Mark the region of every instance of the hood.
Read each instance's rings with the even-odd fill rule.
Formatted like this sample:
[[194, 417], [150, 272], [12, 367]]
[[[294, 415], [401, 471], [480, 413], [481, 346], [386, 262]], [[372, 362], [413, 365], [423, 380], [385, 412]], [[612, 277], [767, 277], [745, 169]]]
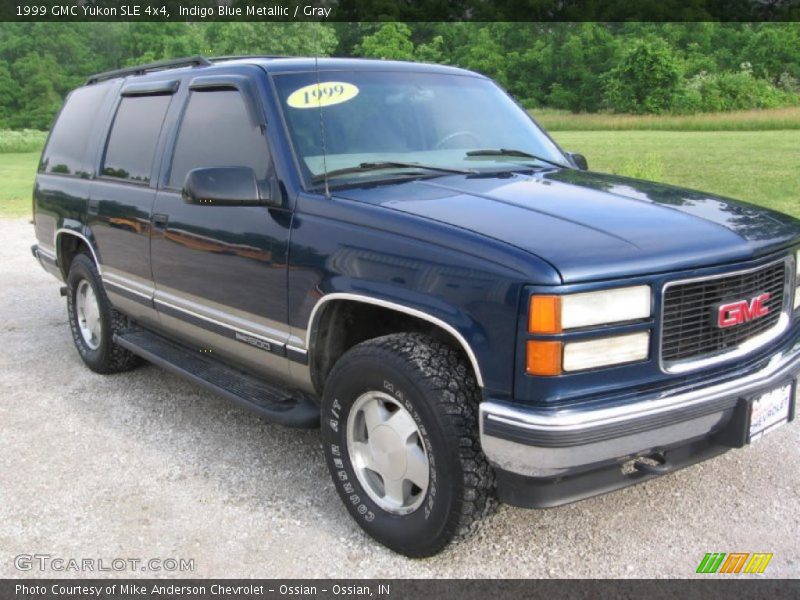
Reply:
[[750, 259], [783, 247], [800, 238], [800, 221], [786, 215], [722, 197], [666, 185], [609, 175], [559, 168], [530, 174], [512, 173], [449, 176], [336, 191], [338, 197], [367, 202], [456, 226], [521, 248], [549, 262], [559, 271], [565, 283], [622, 277], [698, 267]]

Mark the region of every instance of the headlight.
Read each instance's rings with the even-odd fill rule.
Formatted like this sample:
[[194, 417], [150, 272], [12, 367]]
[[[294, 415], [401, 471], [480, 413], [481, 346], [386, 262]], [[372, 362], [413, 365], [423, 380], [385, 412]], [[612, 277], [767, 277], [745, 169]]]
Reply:
[[[652, 313], [651, 289], [647, 284], [592, 292], [558, 295], [533, 295], [530, 300], [528, 320], [528, 333], [540, 335], [556, 335], [568, 330], [632, 321], [649, 318]], [[649, 331], [631, 334], [610, 336], [598, 339], [565, 342], [560, 340], [528, 340], [526, 347], [526, 372], [531, 375], [544, 376], [556, 376], [566, 372], [572, 372], [645, 360], [649, 357]]]
[[526, 370], [528, 374], [540, 376], [556, 376], [566, 372], [573, 372], [646, 360], [649, 355], [649, 346], [650, 336], [649, 332], [638, 332], [638, 333], [606, 337], [585, 341], [567, 342], [544, 340], [531, 340], [527, 342], [526, 353]]
[[571, 329], [629, 321], [651, 317], [651, 291], [648, 285], [637, 286], [584, 293], [570, 294], [559, 296], [532, 296], [530, 304], [529, 321], [529, 333], [554, 334]]
[[566, 343], [564, 347], [563, 370], [569, 372], [609, 366], [644, 360], [649, 356], [649, 332], [631, 334], [579, 342]]
[[800, 249], [796, 253], [795, 261], [796, 267], [796, 273], [795, 282], [796, 286], [794, 298], [794, 309], [800, 308]]

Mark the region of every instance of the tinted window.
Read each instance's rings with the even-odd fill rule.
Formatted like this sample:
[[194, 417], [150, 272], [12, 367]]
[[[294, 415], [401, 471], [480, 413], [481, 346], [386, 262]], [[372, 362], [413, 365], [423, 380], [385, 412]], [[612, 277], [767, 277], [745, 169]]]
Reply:
[[106, 151], [102, 172], [104, 176], [118, 178], [148, 184], [158, 137], [171, 97], [167, 95], [124, 97], [119, 106], [111, 131]]
[[248, 114], [245, 103], [240, 93], [234, 90], [192, 92], [180, 128], [174, 154], [169, 183], [170, 187], [181, 188], [187, 173], [192, 169], [207, 167], [247, 166], [253, 168], [259, 181], [266, 179], [269, 162], [266, 140], [259, 126], [253, 124]]
[[97, 121], [103, 102], [112, 86], [108, 85], [95, 85], [79, 88], [72, 92], [67, 99], [51, 132], [46, 149], [43, 154], [39, 170], [44, 172], [83, 176], [89, 176], [86, 157], [93, 125]]

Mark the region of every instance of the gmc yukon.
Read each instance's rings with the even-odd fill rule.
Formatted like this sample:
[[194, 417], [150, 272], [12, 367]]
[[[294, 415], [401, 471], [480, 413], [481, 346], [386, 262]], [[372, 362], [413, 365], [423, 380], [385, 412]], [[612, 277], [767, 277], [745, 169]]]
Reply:
[[69, 95], [48, 137], [34, 186], [35, 258], [63, 283], [72, 337], [85, 365], [98, 373], [124, 372], [145, 358], [284, 426], [321, 427], [322, 448], [336, 488], [355, 521], [380, 543], [409, 556], [430, 556], [464, 533], [498, 500], [522, 507], [552, 507], [660, 476], [753, 441], [794, 418], [800, 365], [800, 221], [753, 205], [687, 189], [589, 171], [584, 156], [563, 151], [497, 84], [478, 74], [451, 67], [384, 61], [255, 57], [209, 59], [194, 57], [97, 74]]

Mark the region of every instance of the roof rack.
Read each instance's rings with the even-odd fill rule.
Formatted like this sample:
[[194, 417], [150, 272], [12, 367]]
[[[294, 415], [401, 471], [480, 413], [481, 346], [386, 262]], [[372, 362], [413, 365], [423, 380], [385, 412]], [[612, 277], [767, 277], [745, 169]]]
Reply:
[[86, 81], [86, 86], [107, 80], [132, 75], [142, 75], [148, 72], [188, 66], [210, 66], [213, 64], [208, 59], [201, 55], [189, 57], [164, 60], [146, 64], [118, 69], [100, 73], [92, 76]]
[[228, 55], [209, 57], [208, 60], [212, 62], [217, 62], [230, 61], [240, 59], [275, 59], [294, 58], [293, 56], [285, 55], [264, 55], [254, 54], [252, 55]]

